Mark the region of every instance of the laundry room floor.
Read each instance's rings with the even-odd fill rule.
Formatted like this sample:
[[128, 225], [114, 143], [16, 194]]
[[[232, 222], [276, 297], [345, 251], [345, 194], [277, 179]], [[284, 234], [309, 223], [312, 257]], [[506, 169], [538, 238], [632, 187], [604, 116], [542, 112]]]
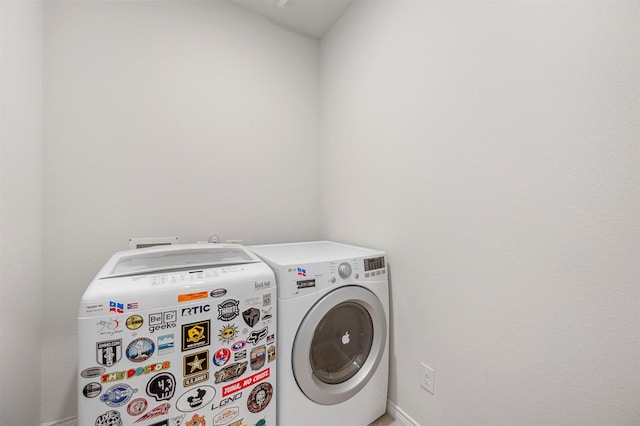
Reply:
[[393, 417], [388, 414], [384, 414], [384, 415], [369, 425], [370, 426], [402, 426], [402, 424], [394, 419]]

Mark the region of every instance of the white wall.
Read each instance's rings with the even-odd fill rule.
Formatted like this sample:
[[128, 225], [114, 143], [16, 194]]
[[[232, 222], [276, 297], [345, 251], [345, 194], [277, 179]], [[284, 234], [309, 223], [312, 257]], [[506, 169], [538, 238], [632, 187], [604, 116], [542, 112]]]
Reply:
[[40, 353], [42, 289], [42, 3], [35, 2], [1, 1], [0, 6], [0, 377], [0, 425], [35, 425], [41, 423], [38, 408], [40, 403]]
[[[625, 425], [640, 423], [639, 321], [640, 241], [639, 171], [640, 11], [636, 2], [416, 2], [356, 2], [322, 42], [322, 154], [323, 220], [325, 237], [385, 249], [389, 254], [392, 284], [392, 361], [390, 399], [422, 425]], [[418, 364], [421, 360], [435, 369], [435, 396], [418, 388]]]
[[184, 243], [204, 239], [214, 232], [250, 243], [312, 239], [320, 237], [318, 152], [319, 100], [319, 43], [281, 29], [243, 9], [219, 2], [48, 2], [45, 7], [45, 138], [44, 157], [45, 199], [44, 292], [43, 391], [42, 420], [49, 421], [75, 415], [76, 357], [77, 346], [75, 317], [80, 296], [99, 268], [114, 251], [125, 249], [131, 236], [179, 236]]

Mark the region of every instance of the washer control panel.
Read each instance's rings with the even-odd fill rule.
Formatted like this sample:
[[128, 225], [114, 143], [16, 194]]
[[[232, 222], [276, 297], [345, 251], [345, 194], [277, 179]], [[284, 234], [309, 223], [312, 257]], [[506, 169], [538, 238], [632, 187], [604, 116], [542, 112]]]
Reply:
[[330, 262], [330, 278], [329, 283], [334, 284], [341, 280], [345, 280], [352, 278], [356, 280], [371, 278], [382, 275], [386, 275], [386, 264], [384, 256], [377, 256], [379, 257], [368, 258], [344, 259], [340, 261], [334, 261]]
[[352, 269], [350, 264], [346, 262], [342, 262], [338, 267], [338, 273], [341, 278], [346, 279], [351, 275]]

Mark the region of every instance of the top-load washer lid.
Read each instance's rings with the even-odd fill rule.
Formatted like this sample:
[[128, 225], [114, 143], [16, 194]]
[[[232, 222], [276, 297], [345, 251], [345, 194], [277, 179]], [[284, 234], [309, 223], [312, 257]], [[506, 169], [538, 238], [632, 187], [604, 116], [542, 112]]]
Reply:
[[211, 244], [189, 245], [177, 246], [178, 248], [168, 247], [132, 250], [121, 253], [100, 278], [110, 278], [142, 274], [161, 271], [203, 267], [213, 267], [253, 263], [257, 263], [261, 261], [241, 246]]

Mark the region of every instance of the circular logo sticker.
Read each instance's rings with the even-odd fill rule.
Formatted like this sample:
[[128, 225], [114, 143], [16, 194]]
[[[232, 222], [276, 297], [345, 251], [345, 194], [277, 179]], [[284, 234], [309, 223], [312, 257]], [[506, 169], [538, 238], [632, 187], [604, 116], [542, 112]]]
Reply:
[[132, 396], [137, 390], [126, 384], [122, 384], [113, 386], [106, 391], [105, 394], [100, 397], [100, 401], [111, 407], [116, 407], [121, 406], [127, 403], [132, 397]]
[[179, 411], [188, 412], [197, 410], [209, 404], [214, 398], [216, 391], [214, 387], [210, 386], [200, 386], [195, 389], [189, 391], [180, 396], [176, 403], [176, 407]]
[[128, 317], [126, 321], [126, 327], [131, 330], [135, 330], [139, 328], [143, 325], [143, 320], [142, 316], [138, 315], [133, 315], [129, 317]]
[[249, 411], [253, 413], [257, 413], [263, 410], [268, 405], [272, 398], [273, 394], [273, 388], [271, 384], [267, 382], [264, 382], [254, 387], [248, 397], [247, 402], [247, 407]]
[[132, 416], [137, 416], [144, 412], [147, 408], [148, 404], [146, 400], [142, 398], [136, 398], [131, 401], [128, 406], [127, 409], [128, 414]]
[[99, 395], [102, 390], [102, 387], [100, 383], [95, 382], [91, 382], [86, 385], [83, 389], [83, 395], [88, 398], [93, 398]]
[[81, 377], [86, 378], [91, 378], [100, 376], [105, 373], [106, 369], [103, 367], [91, 367], [84, 370], [80, 373]]
[[112, 410], [110, 410], [96, 418], [95, 426], [121, 426], [123, 425], [121, 417], [119, 412]]
[[126, 355], [128, 359], [134, 362], [143, 362], [150, 358], [154, 352], [155, 348], [155, 343], [151, 339], [147, 338], [139, 338], [132, 341], [128, 346], [126, 351]]
[[227, 290], [223, 288], [219, 288], [219, 289], [212, 290], [210, 293], [210, 296], [215, 298], [224, 296], [227, 292]]
[[244, 348], [246, 345], [247, 344], [245, 340], [240, 340], [236, 342], [231, 346], [231, 350], [236, 351], [238, 351]]
[[238, 332], [238, 328], [233, 324], [225, 324], [223, 328], [219, 330], [218, 337], [220, 342], [228, 344], [232, 342], [236, 336]]
[[230, 360], [231, 356], [231, 352], [229, 349], [225, 348], [221, 348], [221, 349], [217, 351], [214, 355], [213, 359], [213, 363], [217, 366], [222, 366], [224, 365]]

